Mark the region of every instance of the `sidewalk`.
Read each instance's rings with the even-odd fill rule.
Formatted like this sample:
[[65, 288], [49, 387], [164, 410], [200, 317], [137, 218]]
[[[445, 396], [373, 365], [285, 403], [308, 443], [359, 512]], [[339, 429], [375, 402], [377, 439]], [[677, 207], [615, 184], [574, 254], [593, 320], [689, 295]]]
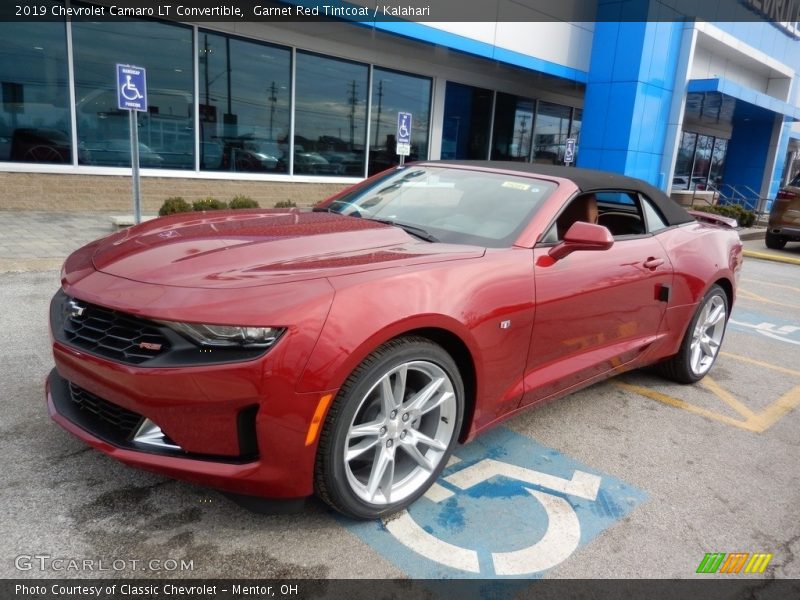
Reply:
[[74, 250], [95, 239], [108, 235], [116, 230], [111, 221], [112, 213], [99, 212], [89, 213], [64, 213], [21, 211], [0, 211], [0, 272], [18, 272], [58, 270], [67, 256]]
[[[111, 218], [121, 216], [119, 212], [62, 213], [26, 211], [0, 211], [0, 273], [58, 270], [67, 256], [76, 249], [93, 240], [107, 235], [117, 230]], [[740, 234], [745, 246], [745, 257], [777, 261], [800, 265], [800, 244], [789, 244], [785, 250], [768, 250], [764, 244], [764, 228], [740, 229]]]

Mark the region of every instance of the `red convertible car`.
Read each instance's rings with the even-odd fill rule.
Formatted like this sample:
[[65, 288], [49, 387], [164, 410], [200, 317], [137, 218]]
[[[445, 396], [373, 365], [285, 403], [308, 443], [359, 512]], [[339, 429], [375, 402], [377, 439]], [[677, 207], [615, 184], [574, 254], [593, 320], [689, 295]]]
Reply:
[[688, 383], [702, 379], [717, 358], [734, 298], [742, 258], [740, 238], [725, 219], [707, 215], [701, 223], [658, 190], [639, 180], [603, 172], [528, 164], [484, 162], [423, 162], [383, 172], [319, 204], [313, 211], [252, 210], [171, 215], [116, 233], [79, 249], [66, 260], [50, 313], [55, 365], [46, 385], [49, 411], [57, 423], [91, 445], [125, 463], [228, 492], [243, 502], [253, 498], [300, 499], [315, 493], [337, 510], [356, 518], [375, 518], [400, 510], [422, 495], [440, 474], [454, 446], [523, 410], [631, 369], [653, 364], [670, 379]]

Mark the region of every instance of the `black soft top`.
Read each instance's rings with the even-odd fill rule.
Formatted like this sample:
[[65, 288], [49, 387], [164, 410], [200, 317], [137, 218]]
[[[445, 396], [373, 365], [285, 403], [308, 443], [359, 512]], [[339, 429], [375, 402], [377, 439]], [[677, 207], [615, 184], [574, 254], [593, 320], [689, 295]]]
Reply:
[[656, 205], [669, 225], [675, 225], [696, 220], [687, 211], [659, 189], [642, 180], [614, 173], [590, 169], [533, 163], [506, 161], [423, 161], [419, 164], [465, 166], [470, 166], [518, 172], [531, 175], [540, 175], [567, 179], [575, 183], [582, 192], [588, 192], [608, 190], [619, 190], [639, 192], [651, 199]]

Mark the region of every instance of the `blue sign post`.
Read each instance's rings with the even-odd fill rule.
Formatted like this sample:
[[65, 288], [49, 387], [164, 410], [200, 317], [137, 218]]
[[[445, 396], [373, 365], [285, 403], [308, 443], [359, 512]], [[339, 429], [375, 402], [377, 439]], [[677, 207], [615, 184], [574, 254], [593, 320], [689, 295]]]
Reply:
[[116, 64], [116, 82], [118, 109], [129, 111], [130, 121], [131, 159], [133, 187], [134, 222], [138, 225], [141, 221], [140, 181], [139, 168], [138, 119], [137, 114], [140, 110], [146, 112], [148, 108], [147, 99], [146, 72], [144, 68], [130, 65]]
[[405, 157], [410, 155], [411, 129], [412, 123], [412, 113], [406, 112], [398, 112], [397, 121], [396, 144], [396, 154], [400, 155], [400, 164], [403, 165]]

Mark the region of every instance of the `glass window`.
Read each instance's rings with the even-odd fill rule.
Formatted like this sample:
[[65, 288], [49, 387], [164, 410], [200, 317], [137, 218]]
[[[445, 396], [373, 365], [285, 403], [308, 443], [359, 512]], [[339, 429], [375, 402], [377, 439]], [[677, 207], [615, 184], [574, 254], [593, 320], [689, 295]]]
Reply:
[[563, 164], [566, 140], [569, 134], [570, 118], [571, 111], [570, 107], [544, 102], [539, 102], [534, 131], [534, 162], [549, 164]]
[[396, 153], [397, 112], [410, 112], [412, 116], [411, 141], [411, 153], [405, 160], [419, 160], [428, 158], [431, 82], [429, 78], [419, 77], [379, 68], [373, 68], [372, 105], [370, 135], [369, 176], [399, 163], [399, 157]]
[[655, 232], [667, 228], [667, 224], [657, 209], [653, 205], [651, 199], [640, 196], [644, 211], [647, 224], [647, 228], [649, 232]]
[[493, 94], [491, 90], [473, 87], [455, 83], [447, 82], [443, 125], [441, 159], [474, 159], [485, 160], [488, 156], [492, 100]]
[[697, 138], [697, 134], [689, 132], [683, 132], [677, 157], [676, 165], [673, 177], [672, 186], [672, 190], [685, 190], [689, 188], [689, 184], [694, 158], [695, 149]]
[[569, 137], [576, 139], [575, 148], [575, 152], [573, 165], [577, 165], [577, 160], [580, 142], [580, 134], [582, 126], [582, 118], [583, 110], [576, 107], [573, 111], [573, 117], [570, 129]]
[[530, 157], [534, 111], [534, 100], [502, 93], [497, 93], [495, 107], [493, 136], [491, 160], [529, 161]]
[[366, 65], [323, 57], [313, 54], [297, 52], [295, 127], [294, 174], [316, 174], [350, 176], [364, 176], [364, 152], [366, 140], [366, 120], [368, 69]]
[[704, 135], [698, 135], [691, 180], [690, 189], [704, 190], [706, 188], [710, 167], [713, 142], [713, 137]]
[[70, 118], [65, 23], [41, 21], [36, 23], [18, 22], [0, 22], [0, 125], [0, 161], [42, 162], [47, 163], [71, 163], [72, 157], [71, 122]]
[[200, 168], [206, 170], [221, 170], [255, 172], [288, 172], [288, 142], [290, 119], [290, 70], [291, 52], [287, 49], [237, 39], [201, 31], [198, 40], [200, 139]]
[[492, 247], [506, 247], [511, 245], [546, 199], [557, 188], [554, 183], [532, 178], [443, 167], [410, 166], [403, 169], [395, 169], [368, 181], [344, 195], [325, 203], [317, 210], [328, 210], [353, 217], [388, 221], [410, 231], [412, 235], [433, 236], [437, 240], [447, 243], [470, 244]]
[[86, 22], [75, 20], [72, 25], [77, 123], [81, 150], [79, 162], [86, 165], [115, 166], [130, 166], [129, 112], [117, 109], [115, 64], [128, 63], [146, 68], [147, 82], [148, 112], [138, 114], [141, 167], [149, 168], [194, 169], [194, 118], [192, 29], [186, 27], [150, 21]]
[[713, 146], [711, 164], [709, 174], [709, 182], [718, 188], [722, 183], [722, 176], [724, 172], [725, 159], [727, 150], [728, 141], [724, 139], [716, 138]]

